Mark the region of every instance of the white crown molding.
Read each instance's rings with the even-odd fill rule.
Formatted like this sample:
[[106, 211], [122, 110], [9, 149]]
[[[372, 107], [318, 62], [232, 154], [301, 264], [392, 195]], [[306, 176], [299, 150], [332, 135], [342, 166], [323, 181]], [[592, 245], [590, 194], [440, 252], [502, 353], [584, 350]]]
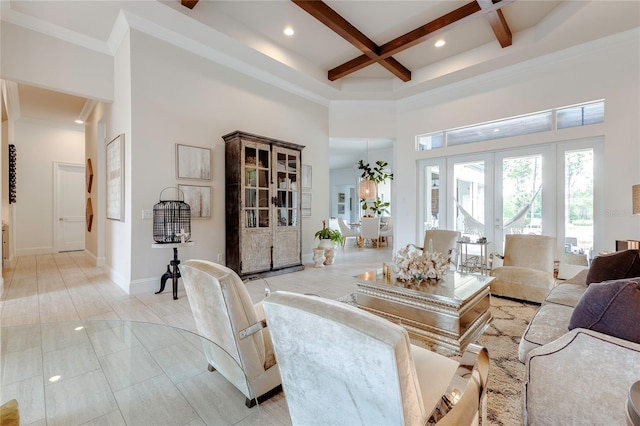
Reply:
[[57, 25], [16, 11], [11, 8], [9, 1], [0, 1], [0, 12], [1, 20], [7, 22], [71, 43], [80, 46], [105, 54], [111, 54], [108, 45], [104, 42]]
[[18, 84], [12, 81], [2, 80], [1, 83], [2, 84], [1, 88], [7, 112], [9, 119], [14, 121], [20, 119], [21, 115], [21, 110], [18, 89]]

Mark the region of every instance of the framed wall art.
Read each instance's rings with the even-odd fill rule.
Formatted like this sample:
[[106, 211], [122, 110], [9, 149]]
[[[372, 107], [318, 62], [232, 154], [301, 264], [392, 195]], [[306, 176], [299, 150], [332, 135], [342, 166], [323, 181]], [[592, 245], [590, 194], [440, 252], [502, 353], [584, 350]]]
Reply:
[[124, 134], [121, 134], [106, 144], [107, 203], [107, 218], [114, 220], [124, 221], [124, 152], [124, 147], [125, 139]]
[[304, 217], [311, 217], [311, 193], [309, 192], [302, 192], [301, 197], [301, 216]]
[[190, 179], [211, 180], [211, 150], [206, 148], [177, 144], [176, 149], [177, 175], [177, 179]]
[[191, 217], [193, 219], [203, 219], [211, 217], [211, 195], [212, 191], [210, 186], [184, 185], [178, 185], [179, 190], [183, 191], [184, 197], [184, 202], [190, 205]]
[[312, 187], [312, 166], [308, 165], [302, 165], [302, 183], [301, 185], [302, 189], [311, 189]]

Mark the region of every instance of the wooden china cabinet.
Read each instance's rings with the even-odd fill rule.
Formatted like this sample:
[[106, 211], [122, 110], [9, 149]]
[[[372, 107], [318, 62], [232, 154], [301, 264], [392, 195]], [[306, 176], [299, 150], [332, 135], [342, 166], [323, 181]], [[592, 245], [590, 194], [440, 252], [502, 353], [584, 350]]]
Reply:
[[304, 146], [238, 131], [223, 136], [225, 143], [225, 174], [226, 230], [226, 265], [236, 271], [241, 278], [254, 278], [290, 272], [303, 269], [301, 258], [301, 228], [300, 213], [301, 153]]

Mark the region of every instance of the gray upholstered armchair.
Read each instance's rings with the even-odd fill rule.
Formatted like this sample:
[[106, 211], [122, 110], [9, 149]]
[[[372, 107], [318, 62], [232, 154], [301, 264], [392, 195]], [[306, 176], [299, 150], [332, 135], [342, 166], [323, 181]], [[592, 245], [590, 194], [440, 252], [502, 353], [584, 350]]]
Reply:
[[510, 234], [505, 236], [505, 243], [503, 261], [503, 266], [492, 268], [490, 275], [496, 278], [491, 282], [491, 294], [539, 303], [543, 301], [549, 291], [555, 284], [554, 270], [556, 247], [556, 241], [554, 237], [539, 235]]
[[487, 351], [476, 345], [470, 345], [472, 351], [468, 351], [459, 362], [411, 344], [406, 330], [399, 325], [344, 303], [318, 297], [286, 292], [274, 292], [263, 303], [282, 377], [283, 387], [293, 424], [363, 424], [425, 425], [432, 418], [442, 424], [458, 425], [477, 424], [480, 416], [489, 364]]
[[204, 347], [210, 371], [218, 371], [246, 396], [246, 405], [251, 408], [261, 396], [267, 397], [279, 390], [281, 384], [279, 371], [274, 354], [270, 334], [264, 326], [264, 315], [261, 304], [253, 304], [243, 282], [233, 270], [212, 262], [200, 260], [189, 260], [181, 264], [180, 269], [188, 299], [193, 313], [199, 334], [217, 345]]

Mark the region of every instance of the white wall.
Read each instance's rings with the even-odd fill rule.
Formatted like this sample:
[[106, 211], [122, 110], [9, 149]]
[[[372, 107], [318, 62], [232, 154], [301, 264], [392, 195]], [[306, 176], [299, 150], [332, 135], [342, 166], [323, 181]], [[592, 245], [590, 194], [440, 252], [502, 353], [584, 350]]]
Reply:
[[54, 173], [53, 162], [63, 162], [84, 165], [85, 161], [84, 150], [84, 133], [81, 125], [63, 127], [48, 123], [27, 119], [16, 120], [14, 136], [17, 154], [17, 200], [14, 213], [14, 237], [17, 256], [35, 254], [52, 253], [54, 248], [53, 228], [55, 222], [53, 207]]
[[[302, 219], [303, 238], [302, 253], [310, 255], [315, 231], [321, 228], [321, 219], [326, 217], [329, 199], [328, 142], [328, 121], [326, 108], [245, 76], [132, 29], [131, 34], [132, 108], [132, 133], [128, 140], [134, 166], [127, 178], [133, 188], [131, 209], [132, 273], [132, 291], [146, 291], [150, 286], [157, 287], [158, 281], [172, 255], [169, 249], [152, 249], [152, 220], [142, 220], [141, 211], [153, 209], [163, 188], [186, 184], [211, 186], [213, 190], [212, 215], [210, 219], [191, 220], [192, 238], [197, 245], [179, 251], [181, 260], [196, 258], [215, 260], [225, 253], [224, 144], [222, 136], [237, 129], [303, 145], [302, 162], [313, 166], [312, 217]], [[175, 169], [175, 147], [177, 143], [209, 148], [213, 151], [213, 177], [211, 181], [177, 180]]]

